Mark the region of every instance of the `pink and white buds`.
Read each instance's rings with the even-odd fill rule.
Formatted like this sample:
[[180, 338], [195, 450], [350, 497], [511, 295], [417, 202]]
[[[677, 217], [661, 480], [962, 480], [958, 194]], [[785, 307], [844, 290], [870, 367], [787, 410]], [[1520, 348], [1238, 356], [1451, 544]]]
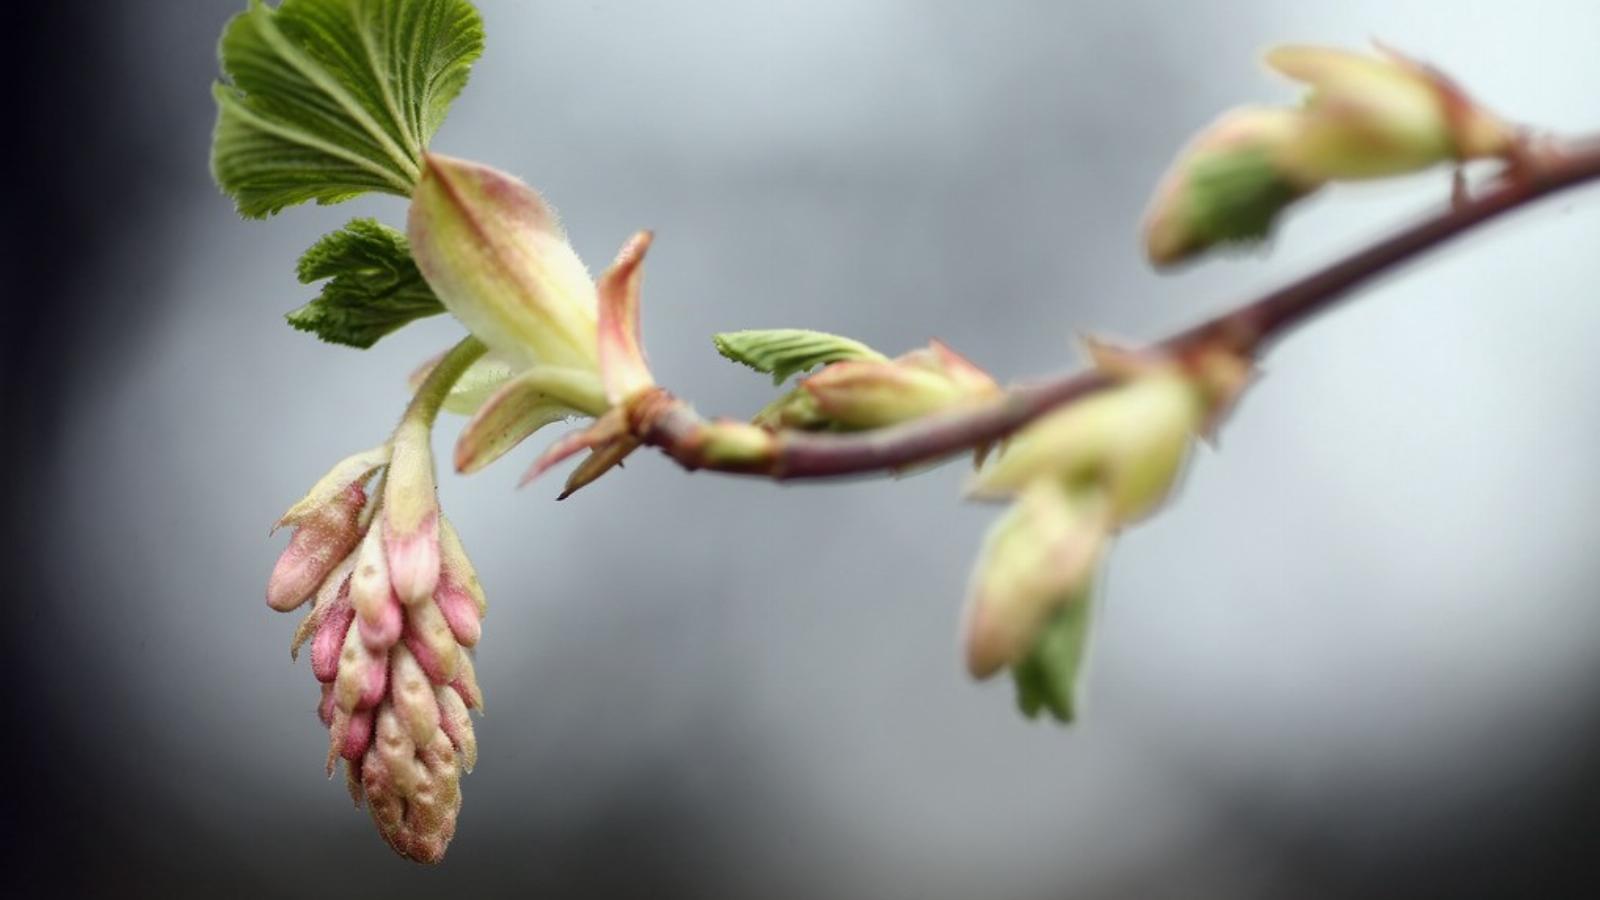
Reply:
[[286, 612], [297, 608], [310, 598], [324, 579], [348, 554], [360, 536], [358, 520], [366, 498], [360, 485], [352, 485], [345, 493], [305, 520], [295, 531], [274, 569], [267, 588], [267, 604], [277, 611]]
[[[412, 423], [431, 422], [431, 410], [414, 411], [397, 431], [392, 454], [388, 447], [341, 463], [284, 520], [298, 529], [272, 580], [271, 597], [296, 597], [273, 605], [290, 608], [313, 594], [316, 601], [295, 634], [292, 652], [309, 639], [312, 672], [324, 687], [318, 713], [329, 729], [328, 771], [343, 758], [353, 797], [367, 802], [380, 832], [397, 852], [422, 862], [439, 862], [453, 834], [461, 803], [460, 772], [476, 763], [478, 745], [466, 710], [483, 704], [466, 649], [479, 641], [485, 605], [482, 589], [457, 535], [437, 511], [424, 427], [408, 431]], [[367, 502], [365, 483], [379, 470], [385, 488]]]
[[432, 420], [410, 414], [395, 432], [393, 458], [389, 467], [384, 489], [384, 503], [381, 515], [383, 548], [394, 593], [406, 604], [418, 603], [431, 596], [439, 578], [439, 514], [432, 454], [430, 445]]

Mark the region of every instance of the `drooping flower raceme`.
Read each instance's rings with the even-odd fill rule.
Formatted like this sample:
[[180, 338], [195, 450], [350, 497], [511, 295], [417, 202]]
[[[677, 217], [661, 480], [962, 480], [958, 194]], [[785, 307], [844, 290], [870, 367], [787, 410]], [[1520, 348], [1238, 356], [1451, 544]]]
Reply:
[[468, 338], [435, 366], [388, 443], [338, 462], [278, 523], [296, 529], [269, 580], [266, 599], [275, 610], [290, 611], [311, 600], [312, 606], [292, 640], [293, 655], [309, 640], [312, 671], [323, 687], [319, 713], [330, 734], [328, 773], [342, 757], [352, 798], [365, 803], [385, 840], [399, 853], [422, 862], [439, 862], [453, 834], [461, 804], [460, 777], [474, 766], [478, 748], [467, 710], [483, 706], [469, 651], [479, 639], [486, 600], [459, 538], [438, 507], [430, 442], [432, 422], [451, 383], [483, 350], [478, 341]]

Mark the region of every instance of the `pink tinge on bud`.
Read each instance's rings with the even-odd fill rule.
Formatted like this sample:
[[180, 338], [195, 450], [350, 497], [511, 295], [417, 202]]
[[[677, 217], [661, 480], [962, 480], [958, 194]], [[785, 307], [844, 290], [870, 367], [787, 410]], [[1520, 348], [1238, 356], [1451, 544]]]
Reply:
[[392, 657], [391, 690], [392, 703], [396, 713], [416, 744], [421, 747], [431, 741], [440, 724], [440, 711], [434, 692], [434, 687], [417, 661], [404, 647], [396, 647]]
[[337, 705], [333, 685], [325, 682], [321, 687], [321, 699], [318, 705], [317, 715], [324, 726], [332, 726], [334, 719], [334, 715], [337, 709]]
[[484, 711], [484, 698], [476, 679], [474, 667], [469, 654], [461, 653], [459, 671], [455, 678], [449, 682], [449, 686], [454, 689], [464, 702], [468, 708], [477, 709], [480, 713]]
[[339, 655], [338, 670], [334, 683], [339, 707], [347, 712], [374, 707], [383, 699], [387, 686], [388, 655], [386, 651], [370, 651], [360, 639], [358, 629], [351, 628], [347, 633]]
[[321, 621], [312, 640], [311, 665], [313, 673], [320, 682], [331, 684], [337, 676], [341, 651], [355, 616], [346, 592], [342, 594]]
[[297, 608], [312, 596], [318, 587], [355, 546], [361, 537], [359, 517], [366, 498], [362, 486], [357, 482], [301, 519], [287, 547], [277, 561], [267, 587], [267, 604], [276, 611], [286, 612]]
[[634, 235], [620, 252], [614, 263], [597, 282], [598, 302], [598, 361], [608, 400], [613, 404], [621, 404], [637, 393], [655, 385], [645, 358], [640, 338], [639, 297], [643, 260], [654, 236], [648, 230]]
[[445, 684], [455, 678], [461, 662], [467, 656], [460, 649], [450, 627], [436, 604], [427, 603], [409, 607], [402, 641], [434, 684]]
[[424, 515], [415, 530], [401, 532], [396, 528], [390, 518], [385, 517], [383, 525], [383, 538], [391, 582], [395, 592], [401, 600], [408, 604], [421, 602], [432, 595], [437, 585], [440, 566], [438, 516], [436, 508]]
[[434, 600], [457, 642], [464, 647], [474, 647], [480, 639], [482, 627], [477, 604], [471, 593], [455, 582], [447, 569], [435, 594]]
[[357, 625], [363, 643], [372, 651], [382, 651], [394, 646], [399, 639], [403, 629], [403, 610], [398, 598], [391, 590], [389, 603], [381, 605], [376, 619], [370, 620], [364, 616], [357, 619]]
[[467, 705], [458, 692], [450, 686], [435, 687], [435, 695], [440, 714], [440, 726], [457, 750], [466, 772], [470, 773], [475, 766], [477, 758], [477, 744]]
[[394, 432], [393, 453], [384, 486], [380, 533], [389, 579], [400, 600], [407, 604], [418, 603], [432, 596], [439, 576], [439, 516], [431, 446], [431, 422], [412, 411]]
[[349, 715], [339, 753], [341, 757], [352, 763], [360, 761], [366, 753], [372, 742], [374, 727], [374, 715], [371, 709], [357, 711]]

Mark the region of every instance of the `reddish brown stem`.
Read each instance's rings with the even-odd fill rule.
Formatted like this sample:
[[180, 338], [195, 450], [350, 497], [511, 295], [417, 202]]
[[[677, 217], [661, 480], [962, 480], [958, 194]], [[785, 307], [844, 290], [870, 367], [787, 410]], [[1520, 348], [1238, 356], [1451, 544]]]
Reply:
[[[685, 467], [782, 479], [826, 478], [883, 472], [947, 457], [1000, 439], [1061, 405], [1114, 384], [1116, 379], [1100, 370], [1086, 370], [1015, 387], [997, 401], [978, 407], [927, 417], [894, 427], [854, 434], [780, 433], [769, 459], [720, 461], [702, 452], [704, 421], [681, 405], [652, 420], [643, 436], [644, 442], [660, 448]], [[1213, 346], [1253, 357], [1266, 345], [1401, 264], [1503, 214], [1560, 191], [1600, 179], [1600, 141], [1590, 141], [1561, 150], [1546, 150], [1527, 156], [1495, 186], [1476, 198], [1462, 200], [1428, 219], [1222, 315], [1166, 338], [1150, 348], [1154, 354], [1179, 357]]]

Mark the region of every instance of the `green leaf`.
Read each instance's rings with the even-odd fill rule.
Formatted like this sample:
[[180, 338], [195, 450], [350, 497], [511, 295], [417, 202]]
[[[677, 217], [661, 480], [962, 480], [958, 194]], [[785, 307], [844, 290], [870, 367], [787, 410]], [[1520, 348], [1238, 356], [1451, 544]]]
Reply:
[[799, 329], [769, 329], [721, 333], [713, 336], [713, 341], [720, 355], [758, 371], [771, 374], [775, 385], [780, 384], [792, 374], [837, 361], [859, 359], [884, 361], [886, 357], [867, 346], [852, 339], [822, 332]]
[[1092, 611], [1092, 591], [1086, 587], [1057, 613], [1040, 636], [1029, 656], [1012, 668], [1019, 709], [1031, 720], [1045, 710], [1062, 723], [1071, 723], [1075, 714], [1075, 695], [1086, 647]]
[[482, 52], [484, 35], [480, 16], [468, 0], [286, 0], [277, 8], [252, 0], [248, 9], [231, 20], [223, 34], [219, 50], [225, 80], [213, 88], [219, 112], [213, 140], [212, 169], [217, 183], [236, 201], [240, 214], [257, 219], [303, 202], [335, 203], [372, 190], [408, 196], [419, 176], [422, 154], [453, 100], [466, 84], [471, 64]]
[[324, 236], [301, 257], [298, 270], [299, 281], [306, 284], [327, 280], [318, 298], [286, 316], [292, 326], [329, 342], [366, 349], [383, 337], [414, 320], [445, 312], [443, 305], [428, 286], [411, 257], [405, 235], [371, 219], [355, 219], [339, 231]]

